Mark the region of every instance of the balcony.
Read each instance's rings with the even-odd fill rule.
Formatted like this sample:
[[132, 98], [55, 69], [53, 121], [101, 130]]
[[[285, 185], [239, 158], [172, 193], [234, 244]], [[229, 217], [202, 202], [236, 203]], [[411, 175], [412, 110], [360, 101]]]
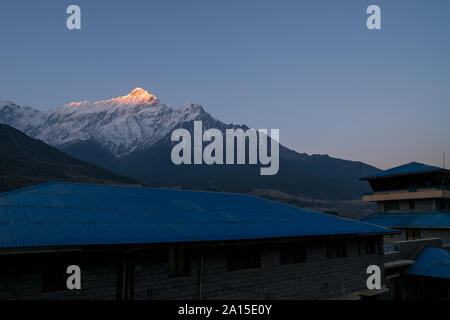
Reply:
[[370, 202], [382, 201], [403, 200], [421, 199], [442, 198], [450, 198], [450, 189], [447, 187], [444, 188], [440, 187], [432, 187], [430, 188], [409, 189], [399, 190], [395, 190], [375, 192], [371, 194], [365, 194], [363, 197], [363, 201]]

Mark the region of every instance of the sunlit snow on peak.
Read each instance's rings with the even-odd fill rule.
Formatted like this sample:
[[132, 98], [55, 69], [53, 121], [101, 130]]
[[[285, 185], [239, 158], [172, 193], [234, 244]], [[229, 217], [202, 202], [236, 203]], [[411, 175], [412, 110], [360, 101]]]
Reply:
[[97, 103], [114, 103], [126, 105], [144, 105], [151, 104], [157, 101], [157, 97], [153, 95], [141, 88], [137, 88], [128, 94], [128, 95], [115, 98], [108, 100], [104, 100], [96, 102]]
[[13, 126], [36, 138], [54, 146], [60, 146], [81, 141], [93, 140], [117, 157], [124, 156], [138, 150], [144, 150], [151, 146], [171, 132], [178, 124], [200, 118], [204, 114], [204, 110], [198, 105], [188, 103], [179, 109], [173, 109], [142, 88], [136, 88], [126, 95], [106, 100], [94, 102], [87, 101], [73, 102], [56, 109], [51, 109], [45, 112], [18, 106], [4, 102], [5, 106], [0, 108], [0, 120]]
[[145, 105], [149, 105], [154, 103], [158, 101], [157, 97], [151, 94], [145, 90], [138, 87], [133, 90], [127, 95], [114, 98], [106, 100], [102, 100], [92, 103], [88, 101], [76, 102], [72, 102], [65, 105], [65, 106], [70, 107], [79, 107], [89, 105], [119, 105], [130, 106]]

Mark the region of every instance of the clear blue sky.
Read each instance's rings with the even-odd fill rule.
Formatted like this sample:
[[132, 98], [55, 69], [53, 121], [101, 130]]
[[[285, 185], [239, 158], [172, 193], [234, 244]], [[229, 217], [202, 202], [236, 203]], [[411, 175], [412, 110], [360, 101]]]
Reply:
[[[211, 115], [225, 122], [243, 123], [256, 128], [279, 128], [282, 143], [300, 152], [327, 154], [346, 159], [359, 160], [385, 168], [414, 160], [442, 166], [442, 152], [446, 151], [450, 166], [450, 0], [377, 1], [346, 0], [320, 1], [209, 0], [119, 1], [41, 1], [1, 0], [0, 5], [0, 98], [43, 109], [56, 107], [71, 101], [103, 99], [125, 94], [139, 85], [177, 109], [186, 101], [202, 104]], [[66, 9], [69, 4], [78, 4], [82, 11], [82, 31], [70, 31], [65, 28]], [[365, 27], [366, 9], [369, 4], [378, 4], [382, 10], [382, 30], [370, 31]]]

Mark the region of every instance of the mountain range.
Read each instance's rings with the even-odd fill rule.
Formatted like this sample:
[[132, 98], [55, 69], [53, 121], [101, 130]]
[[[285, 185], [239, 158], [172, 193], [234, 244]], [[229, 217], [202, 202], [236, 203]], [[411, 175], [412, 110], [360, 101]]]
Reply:
[[361, 173], [366, 175], [378, 172], [377, 168], [358, 162], [333, 158], [326, 155], [311, 155], [299, 153], [280, 144], [280, 168], [278, 174], [273, 176], [259, 176], [259, 166], [245, 165], [173, 165], [170, 159], [171, 149], [175, 143], [170, 140], [171, 132], [177, 128], [184, 128], [192, 132], [194, 120], [202, 120], [204, 129], [215, 128], [224, 132], [227, 128], [248, 128], [244, 125], [226, 124], [214, 118], [199, 105], [187, 103], [178, 109], [172, 109], [153, 95], [141, 88], [137, 88], [125, 96], [94, 102], [87, 101], [70, 103], [58, 108], [45, 111], [34, 109], [28, 106], [22, 107], [10, 101], [0, 101], [0, 122], [13, 126], [28, 135], [61, 150], [74, 157], [100, 166], [119, 175], [126, 176], [150, 186], [169, 187], [236, 192], [252, 192], [256, 190], [275, 190], [292, 196], [323, 200], [343, 200], [360, 199], [361, 193], [370, 190], [365, 182], [357, 181]]

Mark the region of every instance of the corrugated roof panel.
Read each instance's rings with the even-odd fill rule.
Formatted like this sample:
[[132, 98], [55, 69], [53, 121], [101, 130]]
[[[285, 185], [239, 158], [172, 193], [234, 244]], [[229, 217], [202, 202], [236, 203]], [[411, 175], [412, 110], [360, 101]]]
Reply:
[[383, 233], [393, 231], [378, 226], [302, 209], [287, 205], [242, 194], [219, 193], [96, 185], [54, 182], [0, 194], [0, 247], [66, 246], [75, 245], [151, 243], [249, 239], [281, 237], [312, 236], [334, 234], [350, 234]]
[[406, 270], [406, 274], [422, 276], [438, 278], [446, 279], [450, 279], [450, 252], [442, 249], [437, 248], [427, 247], [420, 255], [413, 265], [412, 265]]

